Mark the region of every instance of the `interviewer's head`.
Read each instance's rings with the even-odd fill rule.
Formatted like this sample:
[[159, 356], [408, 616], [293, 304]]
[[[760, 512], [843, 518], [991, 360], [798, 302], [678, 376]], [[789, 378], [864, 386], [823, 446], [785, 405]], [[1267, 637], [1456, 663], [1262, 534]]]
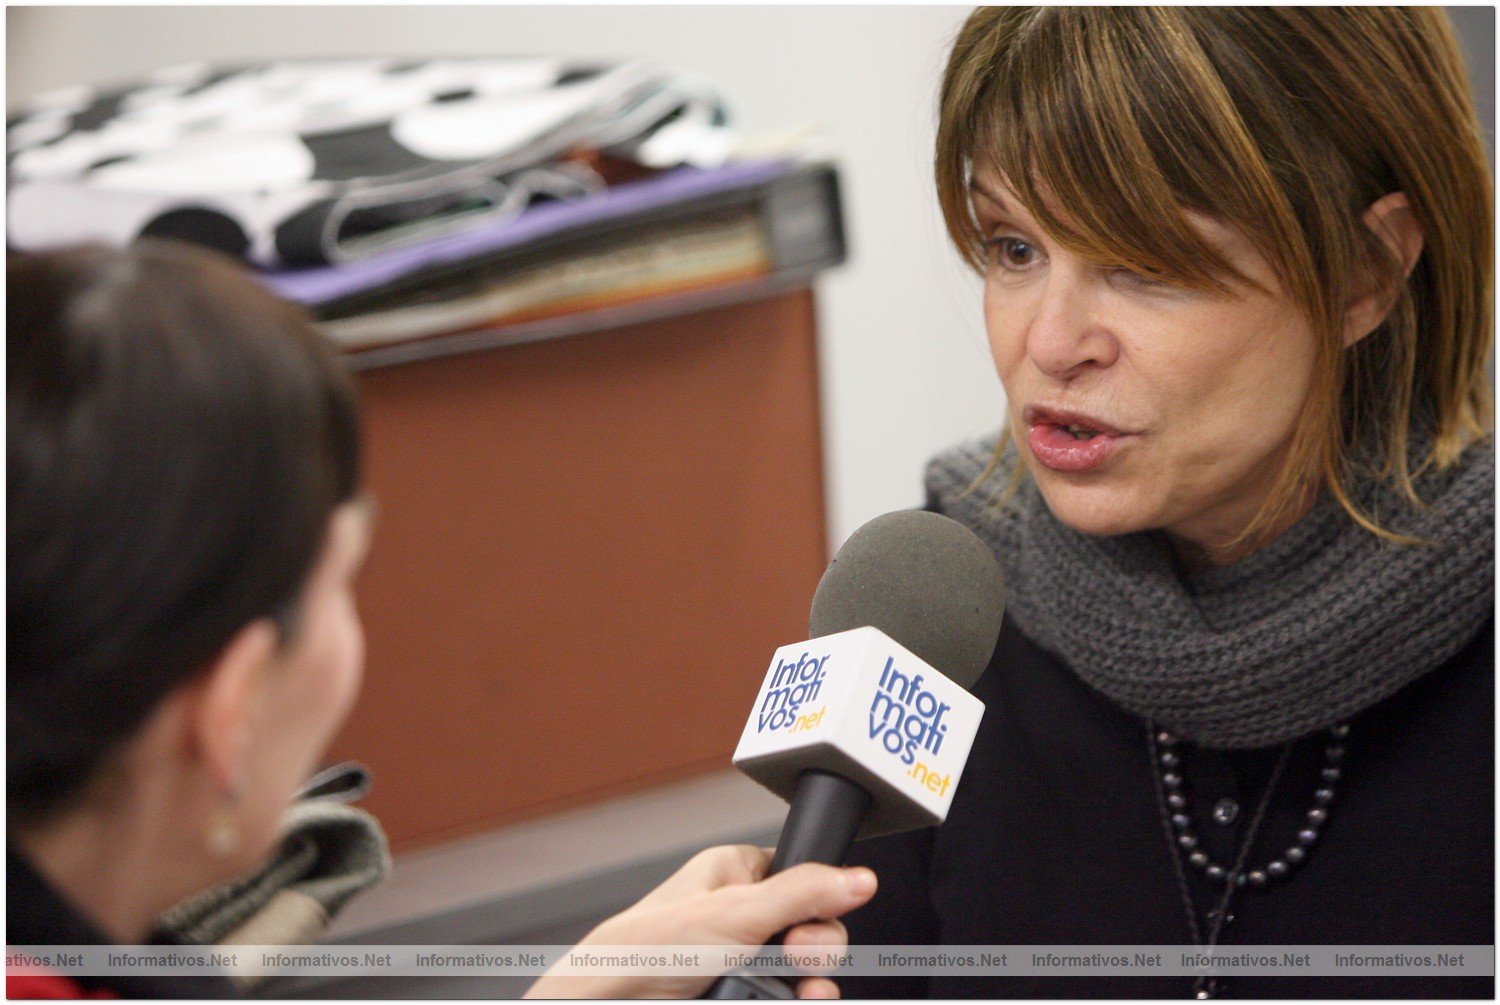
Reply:
[[162, 898], [168, 899], [251, 867], [267, 851], [290, 796], [313, 768], [352, 703], [362, 665], [362, 639], [350, 589], [365, 546], [368, 519], [359, 498], [359, 424], [351, 385], [302, 312], [272, 296], [234, 264], [208, 253], [166, 243], [142, 242], [126, 252], [94, 248], [11, 259], [8, 265], [8, 561], [7, 802], [13, 836], [61, 850], [60, 830], [75, 844], [105, 840], [161, 843]]
[[[977, 10], [957, 35], [942, 87], [935, 177], [949, 233], [984, 278], [986, 322], [1018, 449], [1054, 514], [1077, 529], [1103, 535], [1159, 527], [1223, 560], [1299, 516], [1318, 487], [1330, 487], [1365, 526], [1380, 529], [1344, 495], [1350, 457], [1368, 450], [1410, 494], [1407, 443], [1420, 426], [1434, 434], [1428, 462], [1443, 467], [1490, 428], [1492, 401], [1484, 365], [1492, 342], [1492, 186], [1461, 58], [1441, 9], [1252, 7], [998, 8]], [[1122, 433], [1105, 462], [1081, 471], [1046, 462], [1049, 441], [1070, 450], [1047, 410], [1083, 413]]]

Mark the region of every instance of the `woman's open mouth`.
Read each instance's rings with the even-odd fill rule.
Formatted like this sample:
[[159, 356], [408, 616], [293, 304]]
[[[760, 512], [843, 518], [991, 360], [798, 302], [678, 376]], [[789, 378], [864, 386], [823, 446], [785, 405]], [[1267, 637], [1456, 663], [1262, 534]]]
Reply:
[[1114, 454], [1122, 439], [1129, 435], [1087, 415], [1031, 406], [1026, 409], [1025, 418], [1028, 429], [1028, 444], [1032, 453], [1041, 464], [1053, 470], [1072, 473], [1086, 472], [1100, 467]]

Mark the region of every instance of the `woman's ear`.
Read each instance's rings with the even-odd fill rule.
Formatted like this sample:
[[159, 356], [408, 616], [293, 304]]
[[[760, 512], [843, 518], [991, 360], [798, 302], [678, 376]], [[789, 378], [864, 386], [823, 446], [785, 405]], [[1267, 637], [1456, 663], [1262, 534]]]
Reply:
[[[1423, 250], [1424, 235], [1404, 192], [1397, 191], [1388, 194], [1375, 201], [1364, 213], [1362, 218], [1366, 226], [1383, 242], [1400, 266], [1403, 279], [1412, 272]], [[1379, 284], [1356, 297], [1350, 304], [1346, 315], [1344, 341], [1346, 347], [1360, 341], [1383, 323], [1397, 300], [1399, 289], [1394, 285]]]
[[200, 679], [198, 700], [192, 703], [187, 716], [189, 741], [207, 769], [214, 786], [231, 800], [239, 797], [249, 769], [248, 754], [253, 722], [268, 668], [278, 648], [281, 633], [271, 621], [263, 617], [242, 627], [213, 660]]

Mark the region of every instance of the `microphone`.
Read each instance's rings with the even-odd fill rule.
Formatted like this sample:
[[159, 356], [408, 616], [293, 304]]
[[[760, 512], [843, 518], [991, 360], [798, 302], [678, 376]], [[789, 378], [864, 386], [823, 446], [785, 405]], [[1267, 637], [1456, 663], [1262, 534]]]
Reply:
[[[815, 591], [810, 618], [810, 640], [777, 649], [733, 758], [736, 768], [791, 803], [768, 875], [804, 862], [841, 865], [855, 839], [940, 824], [946, 817], [984, 709], [969, 692], [993, 656], [1003, 613], [1003, 583], [991, 550], [964, 525], [927, 511], [903, 511], [879, 516], [858, 529], [837, 553]], [[793, 998], [790, 986], [777, 979], [739, 973], [719, 979], [705, 997], [713, 1000]]]

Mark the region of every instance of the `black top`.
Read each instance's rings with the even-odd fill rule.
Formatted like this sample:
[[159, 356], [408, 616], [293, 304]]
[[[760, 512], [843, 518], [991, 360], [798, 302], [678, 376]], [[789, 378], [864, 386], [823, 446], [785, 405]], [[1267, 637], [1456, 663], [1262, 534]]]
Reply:
[[[112, 941], [76, 909], [17, 851], [13, 840], [8, 840], [7, 853], [6, 896], [6, 944], [12, 946], [73, 945], [105, 945]], [[86, 991], [105, 989], [122, 998], [221, 998], [238, 997], [234, 987], [226, 977], [111, 976], [103, 977], [70, 977]], [[165, 936], [152, 940], [157, 944], [167, 944]]]
[[[876, 870], [881, 889], [870, 905], [845, 918], [853, 944], [1120, 945], [1191, 945], [1194, 941], [1163, 821], [1144, 721], [1112, 704], [1005, 619], [994, 658], [973, 691], [987, 708], [947, 821], [942, 827], [859, 842], [850, 860]], [[1281, 881], [1237, 892], [1220, 944], [1489, 945], [1494, 943], [1494, 619], [1454, 659], [1352, 719], [1330, 816], [1303, 863]], [[1282, 748], [1227, 753], [1178, 743], [1189, 815], [1212, 862], [1232, 862]], [[911, 978], [840, 978], [845, 997], [1193, 997], [1193, 977], [1095, 976]], [[1233, 976], [1220, 979], [1220, 997], [1494, 997], [1493, 977]], [[1250, 868], [1264, 864], [1296, 841], [1321, 780], [1327, 732], [1297, 741], [1247, 861]], [[1203, 933], [1216, 888], [1197, 869], [1184, 865]], [[1239, 809], [1227, 823], [1214, 822], [1212, 807], [1227, 798]]]

